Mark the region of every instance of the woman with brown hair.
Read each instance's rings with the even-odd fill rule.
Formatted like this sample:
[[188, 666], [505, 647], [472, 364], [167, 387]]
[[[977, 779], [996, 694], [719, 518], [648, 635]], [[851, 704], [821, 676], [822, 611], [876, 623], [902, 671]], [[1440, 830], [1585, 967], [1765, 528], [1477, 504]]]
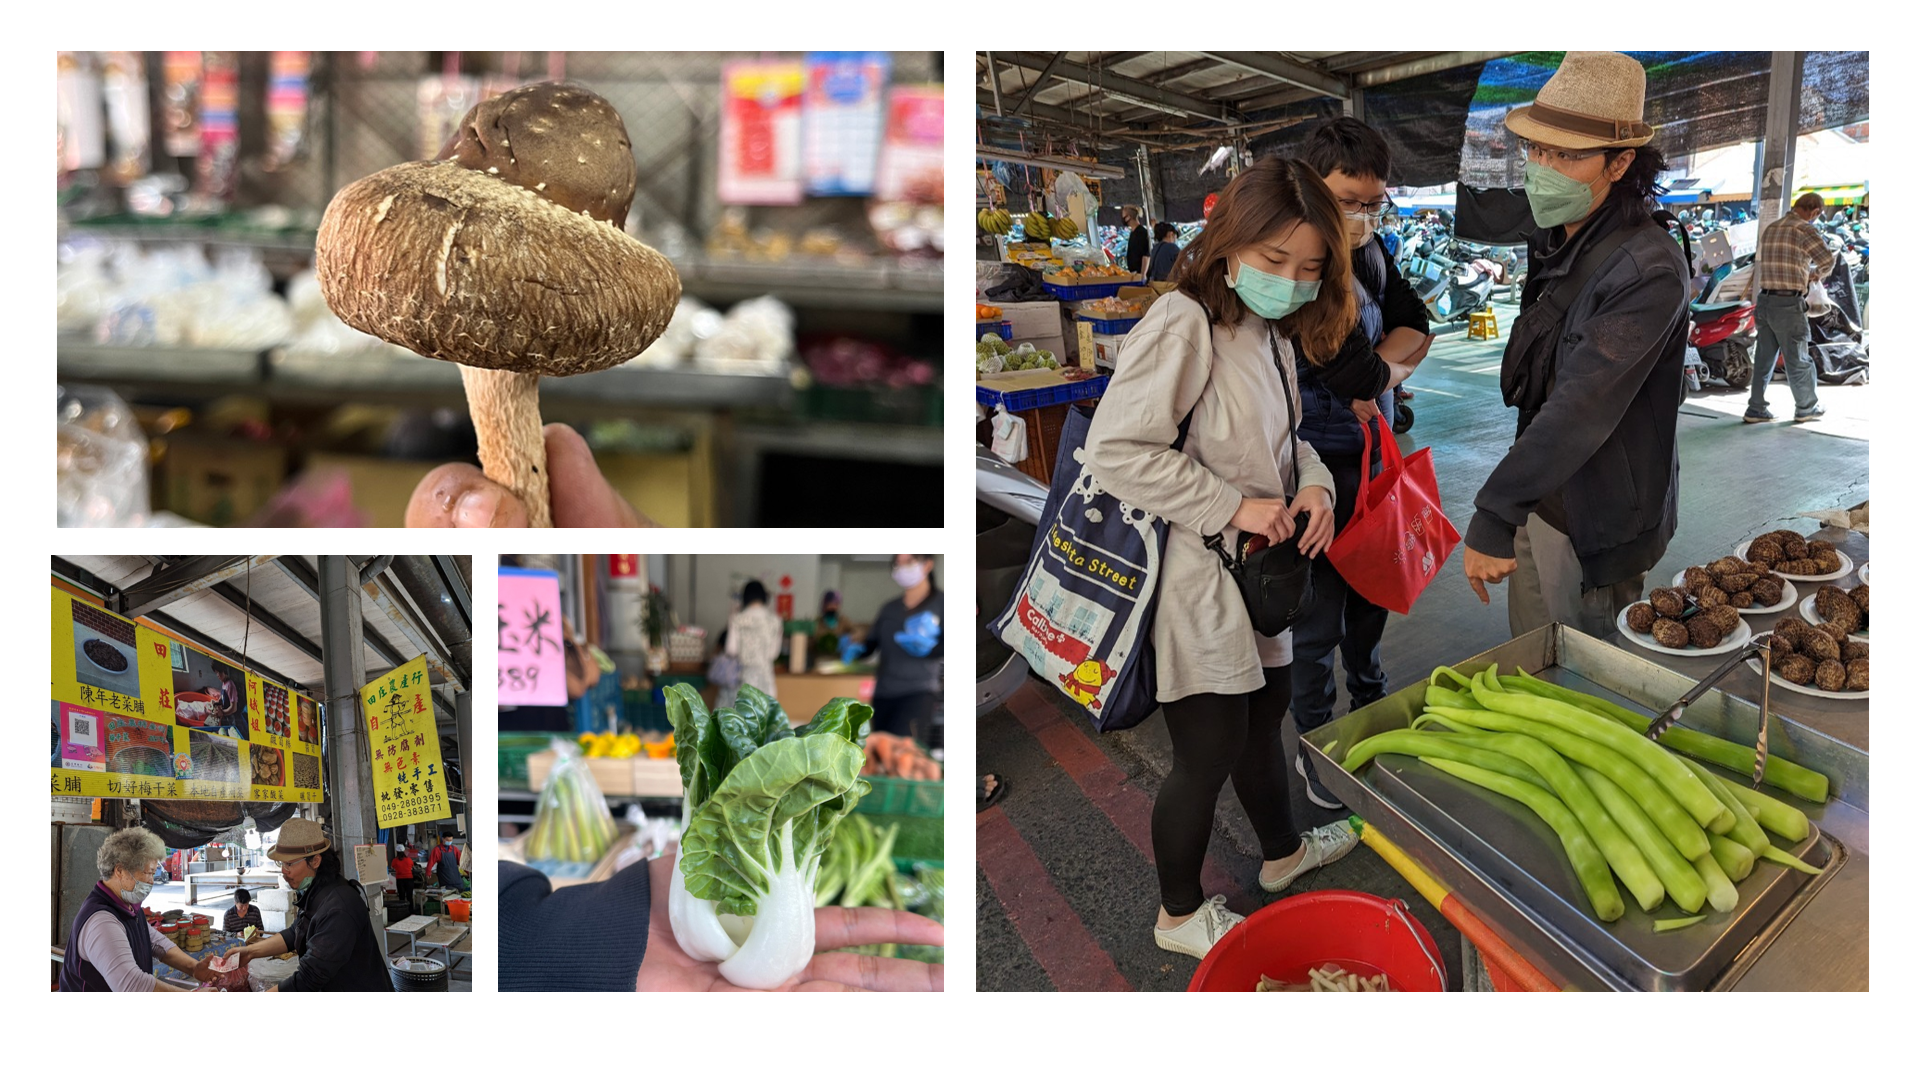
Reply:
[[1235, 583], [1202, 538], [1223, 533], [1230, 546], [1253, 534], [1278, 544], [1294, 535], [1296, 514], [1309, 515], [1298, 542], [1303, 553], [1318, 557], [1333, 537], [1333, 480], [1310, 446], [1293, 438], [1298, 419], [1295, 341], [1311, 364], [1333, 358], [1356, 319], [1344, 223], [1336, 201], [1313, 168], [1298, 160], [1269, 158], [1244, 171], [1223, 191], [1203, 233], [1182, 252], [1176, 271], [1177, 290], [1157, 300], [1124, 341], [1113, 377], [1092, 422], [1085, 449], [1087, 472], [1113, 496], [1170, 522], [1152, 638], [1156, 654], [1157, 691], [1172, 739], [1175, 764], [1154, 801], [1152, 836], [1162, 903], [1154, 933], [1161, 948], [1200, 957], [1243, 916], [1227, 911], [1224, 897], [1204, 898], [1199, 880], [1218, 796], [1229, 775], [1262, 843], [1261, 887], [1277, 894], [1302, 873], [1347, 854], [1357, 839], [1345, 823], [1294, 833], [1280, 726], [1291, 700], [1291, 635], [1257, 636]]

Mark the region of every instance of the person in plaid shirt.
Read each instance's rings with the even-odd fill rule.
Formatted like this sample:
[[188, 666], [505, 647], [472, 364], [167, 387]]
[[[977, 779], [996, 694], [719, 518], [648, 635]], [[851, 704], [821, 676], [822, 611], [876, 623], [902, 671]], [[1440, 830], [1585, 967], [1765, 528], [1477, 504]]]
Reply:
[[1765, 403], [1776, 353], [1784, 355], [1787, 375], [1795, 403], [1795, 422], [1817, 420], [1825, 411], [1817, 400], [1815, 368], [1809, 358], [1808, 285], [1825, 277], [1834, 267], [1835, 256], [1811, 222], [1820, 215], [1825, 202], [1820, 195], [1807, 191], [1796, 200], [1790, 212], [1767, 226], [1761, 233], [1755, 273], [1755, 319], [1758, 329], [1749, 405], [1744, 415], [1745, 423], [1762, 423], [1775, 419]]

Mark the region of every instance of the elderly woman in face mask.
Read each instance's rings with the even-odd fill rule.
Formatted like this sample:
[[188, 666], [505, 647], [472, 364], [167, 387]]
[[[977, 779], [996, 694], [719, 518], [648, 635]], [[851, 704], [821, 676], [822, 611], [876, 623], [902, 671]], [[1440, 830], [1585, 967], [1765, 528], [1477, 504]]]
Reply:
[[153, 888], [155, 870], [166, 855], [165, 844], [152, 832], [135, 826], [111, 834], [96, 854], [97, 867], [101, 878], [73, 918], [59, 982], [61, 991], [176, 991], [180, 989], [155, 978], [153, 962], [156, 955], [177, 969], [205, 982], [213, 977], [207, 960], [196, 961], [150, 925], [141, 906]]

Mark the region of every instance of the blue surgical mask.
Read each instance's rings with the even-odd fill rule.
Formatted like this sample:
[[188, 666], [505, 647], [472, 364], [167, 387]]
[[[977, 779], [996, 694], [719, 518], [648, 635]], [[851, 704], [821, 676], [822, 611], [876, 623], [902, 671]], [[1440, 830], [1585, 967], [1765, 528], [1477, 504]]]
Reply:
[[1227, 281], [1251, 311], [1265, 319], [1282, 319], [1317, 297], [1320, 281], [1302, 282], [1253, 268], [1241, 262], [1236, 273], [1230, 272]]
[[122, 899], [135, 906], [140, 906], [151, 893], [155, 887], [153, 883], [136, 881], [132, 889], [120, 890], [118, 894]]

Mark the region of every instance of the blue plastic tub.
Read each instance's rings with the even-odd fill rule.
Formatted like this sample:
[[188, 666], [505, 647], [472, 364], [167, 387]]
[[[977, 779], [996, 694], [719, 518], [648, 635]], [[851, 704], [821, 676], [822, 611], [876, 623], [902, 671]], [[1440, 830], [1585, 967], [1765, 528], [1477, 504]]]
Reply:
[[1102, 375], [1057, 386], [1015, 391], [999, 391], [976, 383], [976, 400], [989, 408], [1003, 405], [1010, 413], [1101, 397], [1110, 377]]

